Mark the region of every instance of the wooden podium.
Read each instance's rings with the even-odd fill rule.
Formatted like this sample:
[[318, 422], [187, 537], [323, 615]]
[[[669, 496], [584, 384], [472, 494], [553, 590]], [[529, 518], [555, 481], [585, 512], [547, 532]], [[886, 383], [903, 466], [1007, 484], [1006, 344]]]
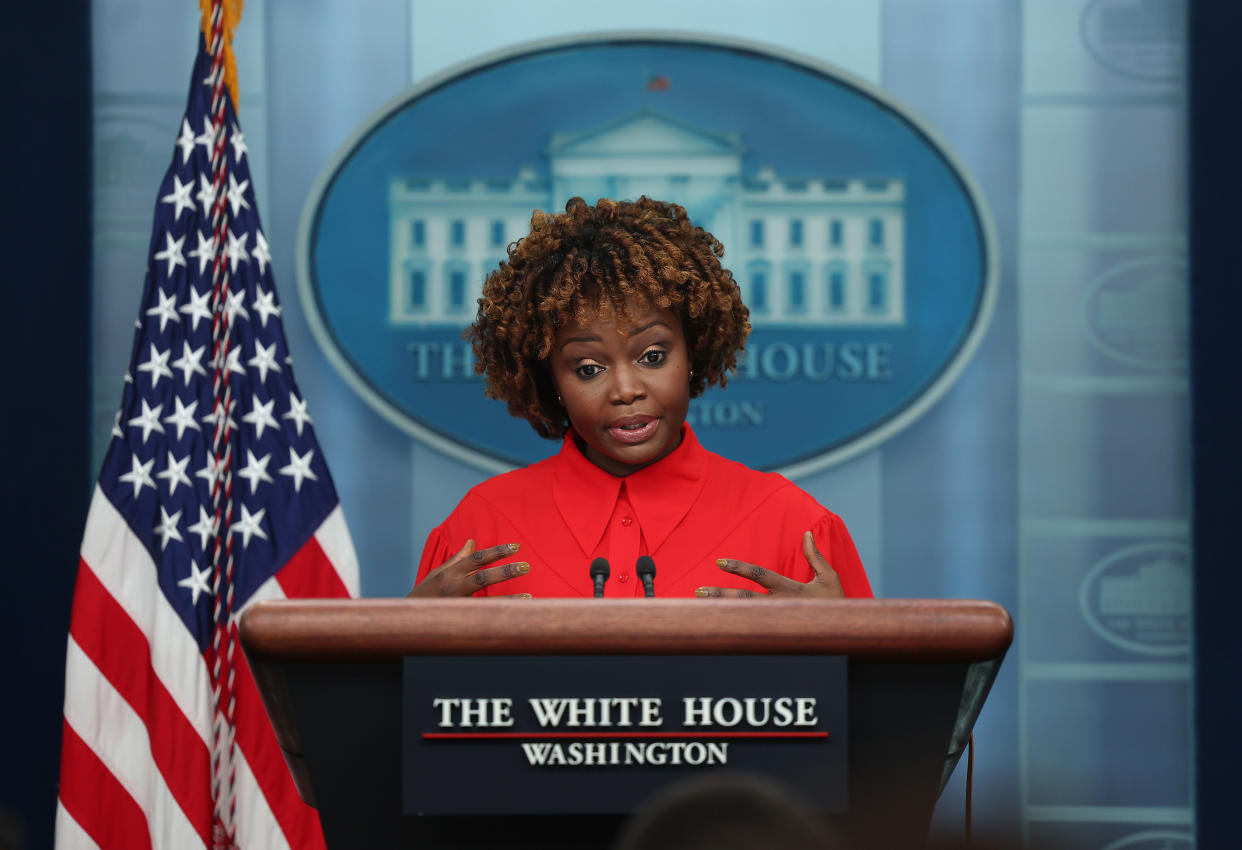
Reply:
[[[1004, 608], [989, 602], [944, 600], [474, 600], [269, 600], [255, 604], [241, 619], [240, 637], [302, 799], [319, 809], [328, 847], [608, 847], [624, 816], [614, 815], [422, 817], [402, 815], [402, 669], [407, 656], [643, 656], [828, 655], [848, 658], [848, 811], [832, 817], [855, 847], [913, 848], [924, 844], [934, 804], [958, 760], [1012, 638], [1012, 622]], [[462, 794], [504, 793], [481, 775]], [[800, 789], [813, 802], [816, 789]]]

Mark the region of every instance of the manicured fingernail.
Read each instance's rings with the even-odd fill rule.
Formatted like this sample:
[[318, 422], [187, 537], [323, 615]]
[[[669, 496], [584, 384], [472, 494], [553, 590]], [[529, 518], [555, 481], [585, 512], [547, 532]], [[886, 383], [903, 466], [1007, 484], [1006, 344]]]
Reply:
[[703, 598], [707, 597], [709, 593], [707, 589], [703, 587], [695, 588], [694, 595], [697, 597]]
[[525, 574], [529, 572], [530, 568], [530, 564], [526, 562], [519, 562], [514, 565], [515, 569], [520, 574]]
[[532, 594], [528, 593], [522, 593], [515, 596], [518, 598], [525, 599], [529, 599], [533, 598]]
[[729, 564], [728, 559], [720, 558], [716, 560], [716, 565], [721, 568], [727, 568]]
[[519, 543], [514, 542], [507, 544], [508, 552], [517, 552], [520, 547]]

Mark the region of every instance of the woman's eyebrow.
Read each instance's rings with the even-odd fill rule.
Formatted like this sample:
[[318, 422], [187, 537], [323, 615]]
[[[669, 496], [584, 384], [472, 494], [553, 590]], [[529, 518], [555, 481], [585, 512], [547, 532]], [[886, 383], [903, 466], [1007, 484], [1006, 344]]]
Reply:
[[656, 319], [642, 326], [633, 329], [626, 335], [631, 337], [636, 336], [647, 330], [657, 326], [662, 326], [667, 329], [670, 329], [667, 323], [660, 319]]
[[[656, 319], [636, 328], [631, 329], [626, 335], [628, 337], [634, 337], [656, 326], [661, 326], [667, 329], [671, 329], [667, 323], [660, 319]], [[571, 337], [566, 339], [562, 342], [560, 347], [563, 348], [571, 343], [579, 343], [602, 342], [602, 338], [597, 335], [590, 334]]]

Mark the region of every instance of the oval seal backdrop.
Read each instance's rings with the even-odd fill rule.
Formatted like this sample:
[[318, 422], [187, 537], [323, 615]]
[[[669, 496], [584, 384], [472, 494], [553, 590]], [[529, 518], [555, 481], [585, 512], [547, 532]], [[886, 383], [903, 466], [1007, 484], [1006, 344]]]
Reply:
[[796, 475], [826, 467], [873, 447], [913, 421], [950, 387], [985, 333], [995, 299], [997, 262], [989, 215], [970, 177], [930, 129], [874, 86], [824, 64], [746, 42], [639, 32], [544, 42], [478, 59], [420, 84], [381, 110], [355, 133], [321, 175], [303, 213], [298, 246], [299, 288], [316, 338], [356, 392], [389, 420], [441, 451], [493, 472], [542, 459], [557, 449], [484, 395], [462, 332], [472, 319], [484, 278], [527, 231], [532, 210], [559, 211], [572, 196], [634, 198], [644, 194], [678, 203], [725, 244], [724, 262], [740, 285], [754, 326], [741, 366], [727, 387], [693, 401], [689, 418], [705, 446], [753, 467]]

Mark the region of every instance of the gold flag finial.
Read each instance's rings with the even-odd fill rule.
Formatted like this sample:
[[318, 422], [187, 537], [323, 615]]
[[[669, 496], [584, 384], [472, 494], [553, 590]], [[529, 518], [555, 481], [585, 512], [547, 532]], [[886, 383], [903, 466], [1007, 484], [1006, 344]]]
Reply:
[[[232, 45], [233, 34], [242, 15], [244, 0], [221, 0], [222, 14], [224, 79], [232, 98], [235, 112], [239, 109], [239, 94], [235, 60]], [[213, 0], [199, 0], [201, 12], [201, 27], [209, 53], [212, 45], [212, 12]]]

